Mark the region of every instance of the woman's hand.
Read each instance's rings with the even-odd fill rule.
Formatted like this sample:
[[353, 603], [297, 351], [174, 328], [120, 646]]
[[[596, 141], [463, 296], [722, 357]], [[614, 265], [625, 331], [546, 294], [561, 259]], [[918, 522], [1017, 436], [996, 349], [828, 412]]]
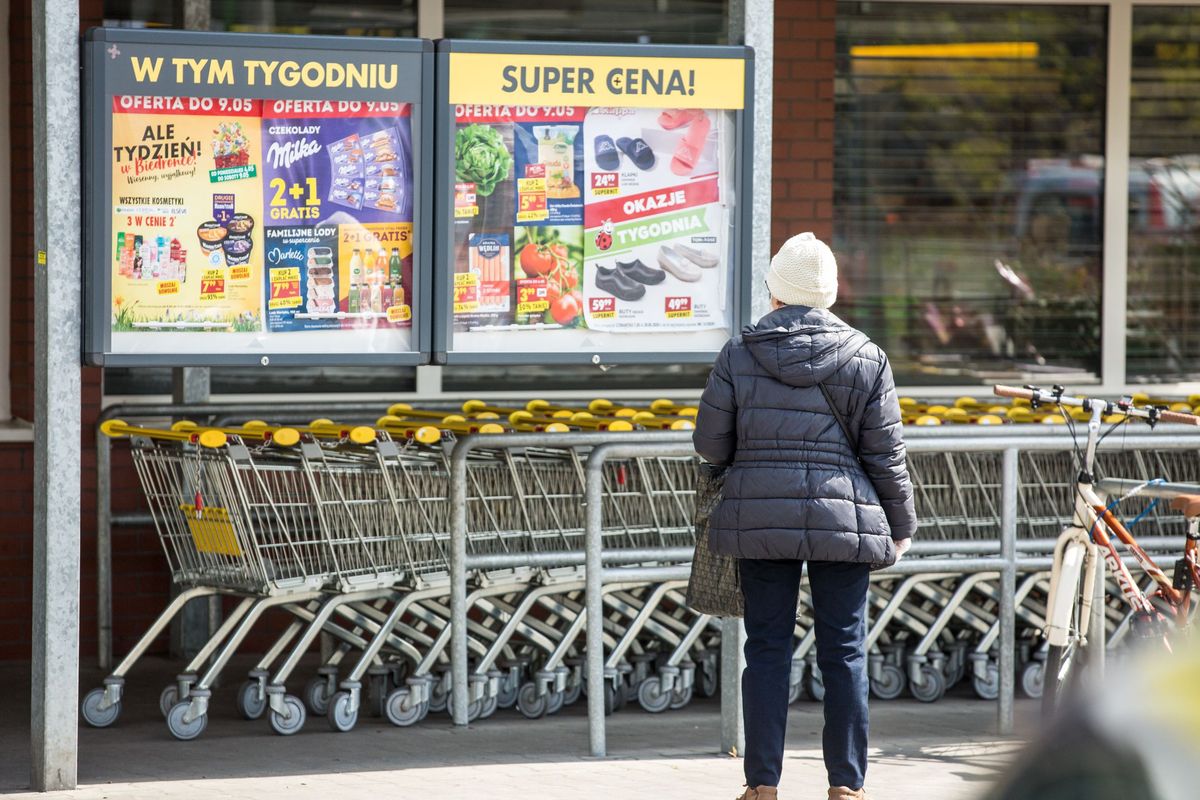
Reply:
[[906, 538], [895, 542], [896, 554], [896, 559], [895, 563], [899, 563], [905, 554], [911, 548], [912, 542], [912, 538]]

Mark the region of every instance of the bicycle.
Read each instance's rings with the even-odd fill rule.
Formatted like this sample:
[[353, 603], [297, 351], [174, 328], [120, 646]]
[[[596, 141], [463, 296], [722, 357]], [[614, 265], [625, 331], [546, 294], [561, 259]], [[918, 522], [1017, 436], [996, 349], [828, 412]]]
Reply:
[[[1103, 590], [1101, 563], [1115, 575], [1121, 595], [1132, 610], [1132, 628], [1141, 638], [1161, 640], [1169, 651], [1169, 630], [1187, 628], [1193, 607], [1191, 592], [1200, 590], [1200, 494], [1180, 494], [1172, 498], [1172, 508], [1183, 512], [1188, 524], [1183, 554], [1176, 562], [1173, 577], [1169, 577], [1144, 550], [1113, 511], [1120, 502], [1147, 489], [1153, 482], [1105, 481], [1131, 489], [1115, 500], [1106, 502], [1098, 490], [1095, 469], [1096, 454], [1100, 441], [1130, 419], [1143, 419], [1153, 427], [1161, 422], [1200, 426], [1200, 417], [1155, 406], [1136, 407], [1130, 399], [1111, 401], [1065, 395], [1061, 385], [1053, 388], [994, 386], [996, 396], [1028, 400], [1034, 409], [1044, 405], [1055, 405], [1069, 425], [1081, 468], [1076, 481], [1073, 522], [1063, 530], [1056, 542], [1047, 607], [1045, 681], [1042, 698], [1043, 712], [1052, 715], [1068, 683], [1078, 678], [1088, 651], [1088, 624], [1096, 624], [1093, 646], [1105, 648], [1103, 617], [1093, 623], [1092, 607], [1097, 589]], [[1119, 541], [1153, 583], [1149, 595], [1138, 584], [1116, 548]], [[1069, 408], [1079, 408], [1088, 414], [1088, 434], [1084, 451], [1080, 453]], [[1106, 421], [1112, 426], [1101, 432]]]

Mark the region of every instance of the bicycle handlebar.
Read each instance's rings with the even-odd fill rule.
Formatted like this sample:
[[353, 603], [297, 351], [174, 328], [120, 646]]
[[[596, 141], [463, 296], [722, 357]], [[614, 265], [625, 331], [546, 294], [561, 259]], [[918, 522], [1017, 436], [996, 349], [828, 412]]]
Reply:
[[1052, 390], [1047, 390], [1036, 387], [1015, 387], [996, 384], [992, 389], [997, 396], [1028, 400], [1035, 406], [1043, 403], [1056, 405], [1082, 408], [1086, 411], [1092, 411], [1098, 403], [1104, 414], [1119, 414], [1148, 420], [1152, 424], [1160, 422], [1200, 426], [1200, 417], [1193, 414], [1173, 411], [1157, 406], [1135, 407], [1129, 399], [1115, 402], [1098, 399], [1065, 395], [1061, 387], [1056, 387]]

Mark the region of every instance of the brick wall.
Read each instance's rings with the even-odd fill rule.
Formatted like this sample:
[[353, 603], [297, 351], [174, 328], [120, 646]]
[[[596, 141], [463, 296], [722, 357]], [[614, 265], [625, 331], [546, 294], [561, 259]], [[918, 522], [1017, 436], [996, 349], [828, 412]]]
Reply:
[[828, 241], [833, 233], [834, 74], [836, 0], [776, 0], [773, 156], [773, 250], [790, 236], [808, 230]]

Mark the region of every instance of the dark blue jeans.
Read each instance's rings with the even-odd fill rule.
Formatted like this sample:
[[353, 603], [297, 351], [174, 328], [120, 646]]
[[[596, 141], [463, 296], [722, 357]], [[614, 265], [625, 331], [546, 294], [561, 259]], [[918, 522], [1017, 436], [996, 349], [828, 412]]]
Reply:
[[[864, 564], [809, 562], [808, 569], [815, 620], [817, 659], [825, 687], [823, 750], [830, 785], [860, 789], [864, 783], [867, 764], [868, 728], [868, 677], [865, 650], [865, 617], [870, 568]], [[745, 601], [746, 667], [742, 679], [746, 749], [744, 765], [747, 786], [779, 786], [787, 725], [789, 682], [797, 601], [803, 561], [743, 559], [739, 564]]]

